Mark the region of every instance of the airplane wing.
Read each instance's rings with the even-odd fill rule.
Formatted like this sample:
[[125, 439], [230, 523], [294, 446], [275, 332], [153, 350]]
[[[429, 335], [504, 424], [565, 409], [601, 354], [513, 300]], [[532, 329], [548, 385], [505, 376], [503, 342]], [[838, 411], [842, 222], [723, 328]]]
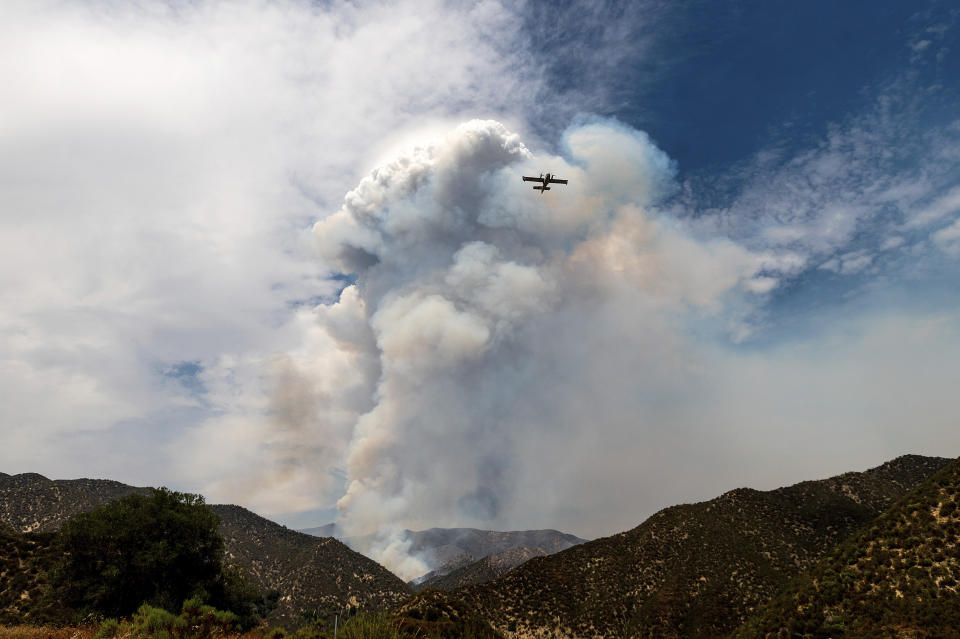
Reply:
[[523, 176], [523, 181], [527, 181], [542, 182], [542, 179], [533, 177]]
[[563, 179], [554, 179], [552, 178], [547, 182], [552, 183], [567, 184], [569, 180]]

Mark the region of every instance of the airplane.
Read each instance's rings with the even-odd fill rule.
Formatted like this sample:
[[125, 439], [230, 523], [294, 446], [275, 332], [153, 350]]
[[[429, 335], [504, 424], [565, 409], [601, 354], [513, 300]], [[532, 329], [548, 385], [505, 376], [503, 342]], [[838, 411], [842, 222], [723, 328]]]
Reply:
[[540, 190], [542, 196], [545, 190], [551, 190], [548, 184], [552, 183], [563, 184], [567, 184], [568, 180], [564, 179], [555, 179], [552, 174], [548, 173], [545, 175], [541, 173], [539, 178], [533, 177], [523, 176], [523, 181], [541, 182], [541, 186], [534, 186], [533, 190]]

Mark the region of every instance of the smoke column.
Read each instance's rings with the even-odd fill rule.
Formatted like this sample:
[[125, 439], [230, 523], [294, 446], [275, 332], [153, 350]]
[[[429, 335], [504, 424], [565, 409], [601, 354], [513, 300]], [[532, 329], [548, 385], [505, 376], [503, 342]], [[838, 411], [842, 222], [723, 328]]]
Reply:
[[[345, 440], [347, 490], [338, 503], [341, 528], [349, 535], [377, 532], [366, 551], [406, 579], [425, 572], [427, 566], [407, 554], [401, 528], [472, 525], [489, 528], [549, 524], [556, 509], [578, 498], [568, 477], [582, 473], [588, 484], [595, 458], [606, 454], [610, 464], [621, 463], [612, 452], [657, 415], [657, 401], [681, 380], [696, 378], [697, 364], [684, 340], [684, 317], [720, 312], [723, 298], [748, 290], [762, 268], [769, 274], [770, 260], [725, 240], [699, 241], [649, 211], [673, 187], [671, 161], [643, 134], [612, 122], [595, 121], [569, 129], [564, 136], [564, 157], [534, 157], [517, 136], [495, 121], [473, 121], [380, 167], [347, 194], [341, 209], [314, 225], [320, 252], [332, 271], [355, 277], [335, 304], [317, 309], [318, 328], [332, 345], [316, 357], [359, 364], [338, 389], [325, 377], [321, 417], [333, 440]], [[541, 196], [519, 177], [548, 171], [570, 181]], [[653, 427], [642, 434], [655, 447], [664, 434]]]

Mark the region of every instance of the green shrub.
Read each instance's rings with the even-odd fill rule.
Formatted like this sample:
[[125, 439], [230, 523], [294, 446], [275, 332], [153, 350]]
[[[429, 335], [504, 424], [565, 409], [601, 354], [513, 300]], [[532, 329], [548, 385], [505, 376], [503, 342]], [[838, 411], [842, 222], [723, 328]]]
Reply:
[[59, 597], [68, 605], [82, 613], [93, 612], [112, 617], [131, 615], [143, 602], [173, 611], [186, 599], [202, 590], [215, 586], [222, 571], [223, 540], [216, 531], [220, 519], [204, 505], [203, 497], [159, 489], [150, 496], [132, 495], [76, 516], [64, 524], [54, 542], [63, 557], [53, 573], [53, 581]]
[[211, 606], [204, 604], [202, 598], [198, 596], [184, 602], [180, 616], [189, 630], [191, 637], [202, 639], [228, 633], [239, 626], [239, 618], [234, 612], [218, 610]]
[[206, 604], [235, 615], [229, 618], [222, 615], [218, 623], [236, 630], [253, 628], [277, 606], [278, 594], [274, 591], [264, 595], [244, 577], [239, 568], [223, 563], [224, 541], [217, 531], [219, 519], [204, 503], [203, 497], [161, 489], [153, 490], [152, 496], [132, 495], [75, 517], [64, 525], [53, 541], [60, 559], [52, 571], [51, 580], [55, 599], [74, 611], [77, 619], [91, 614], [112, 617], [130, 616], [144, 603], [178, 614], [184, 601], [193, 601], [194, 607]]
[[338, 633], [338, 639], [405, 639], [394, 622], [386, 615], [365, 614], [361, 613], [347, 620]]
[[[322, 632], [318, 626], [306, 626], [298, 629], [291, 635], [291, 639], [323, 639], [326, 635]], [[326, 634], [332, 635], [332, 631]]]
[[188, 626], [186, 620], [169, 612], [165, 609], [143, 604], [137, 611], [130, 624], [131, 636], [136, 639], [171, 639], [182, 638], [187, 635]]
[[[95, 639], [117, 639], [122, 637], [129, 639], [212, 639], [225, 636], [237, 630], [238, 616], [230, 611], [223, 611], [204, 604], [198, 596], [184, 602], [181, 613], [177, 616], [164, 609], [144, 604], [139, 608], [130, 621], [119, 622], [115, 619], [108, 619], [101, 623]], [[278, 634], [274, 631], [267, 634], [268, 639], [282, 639], [283, 635], [282, 631]]]
[[108, 618], [101, 623], [95, 636], [95, 639], [112, 639], [119, 634], [121, 627], [120, 622], [114, 618]]

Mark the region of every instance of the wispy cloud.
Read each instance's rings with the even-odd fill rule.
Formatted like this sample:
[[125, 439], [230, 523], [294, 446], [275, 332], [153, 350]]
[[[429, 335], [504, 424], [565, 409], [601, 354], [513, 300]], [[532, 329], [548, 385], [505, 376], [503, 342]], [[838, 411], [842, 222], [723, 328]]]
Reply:
[[[917, 89], [912, 80], [901, 78], [887, 86], [878, 96], [871, 110], [831, 126], [825, 136], [808, 140], [805, 148], [796, 149], [796, 141], [757, 152], [754, 157], [720, 178], [712, 177], [712, 184], [693, 178], [685, 187], [674, 212], [705, 234], [722, 233], [758, 251], [767, 250], [792, 257], [788, 269], [769, 273], [787, 281], [819, 268], [845, 275], [862, 274], [869, 266], [882, 271], [890, 256], [920, 248], [945, 220], [952, 220], [960, 210], [960, 160], [960, 133], [955, 122], [931, 123], [923, 103], [910, 92]], [[719, 192], [721, 203], [711, 202]]]

